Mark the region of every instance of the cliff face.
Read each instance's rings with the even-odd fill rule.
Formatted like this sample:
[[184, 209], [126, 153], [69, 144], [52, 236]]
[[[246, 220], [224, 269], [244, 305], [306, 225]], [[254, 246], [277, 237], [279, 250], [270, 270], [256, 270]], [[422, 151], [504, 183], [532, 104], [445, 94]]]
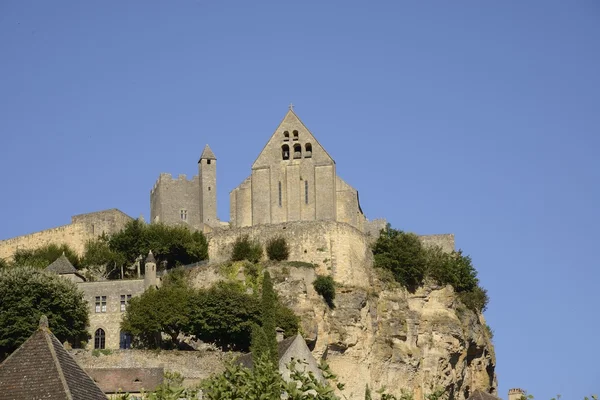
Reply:
[[411, 294], [402, 288], [385, 285], [374, 276], [368, 287], [337, 287], [334, 310], [330, 310], [312, 286], [316, 271], [308, 269], [284, 269], [288, 274], [281, 273], [281, 268], [274, 267], [270, 270], [276, 281], [276, 287], [283, 302], [301, 316], [303, 333], [307, 341], [314, 346], [313, 354], [318, 358], [324, 356], [333, 370], [346, 385], [344, 393], [351, 399], [363, 399], [366, 385], [374, 389], [385, 387], [387, 392], [399, 395], [401, 388], [413, 392], [416, 400], [442, 387], [456, 400], [466, 399], [476, 388], [496, 394], [495, 356], [483, 316], [468, 310], [460, 303], [451, 287], [427, 284]]

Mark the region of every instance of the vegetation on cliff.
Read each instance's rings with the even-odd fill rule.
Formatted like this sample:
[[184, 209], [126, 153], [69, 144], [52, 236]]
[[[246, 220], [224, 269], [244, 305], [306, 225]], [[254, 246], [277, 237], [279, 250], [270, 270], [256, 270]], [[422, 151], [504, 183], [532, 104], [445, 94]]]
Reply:
[[88, 308], [83, 296], [74, 283], [58, 276], [44, 272], [32, 267], [17, 267], [0, 270], [0, 360], [7, 356], [31, 336], [36, 329], [41, 315], [46, 315], [51, 323], [50, 327], [54, 335], [62, 342], [67, 341], [77, 347], [89, 337], [86, 327], [88, 323]]
[[231, 257], [231, 261], [240, 261], [245, 260], [249, 261], [253, 263], [257, 263], [261, 259], [263, 254], [263, 250], [261, 244], [255, 241], [249, 239], [248, 235], [244, 236], [238, 237], [234, 243]]
[[284, 237], [280, 237], [272, 239], [267, 243], [266, 247], [267, 253], [269, 260], [278, 261], [284, 261], [288, 259], [289, 255], [289, 247]]
[[[253, 326], [263, 326], [265, 320], [262, 311], [265, 307], [258, 294], [247, 294], [243, 286], [236, 282], [220, 282], [207, 289], [196, 289], [191, 287], [184, 270], [174, 269], [167, 274], [161, 287], [144, 292], [141, 296], [132, 298], [121, 325], [122, 330], [133, 334], [136, 347], [143, 348], [174, 348], [180, 345], [180, 334], [189, 335], [208, 343], [213, 343], [225, 350], [249, 351]], [[273, 325], [282, 327], [288, 336], [298, 332], [299, 320], [291, 310], [279, 303], [273, 291], [271, 297]], [[162, 332], [167, 335], [168, 339], [163, 338]]]
[[331, 276], [318, 275], [313, 283], [313, 286], [316, 292], [323, 297], [325, 301], [331, 309], [335, 308], [334, 300], [335, 298], [335, 282]]
[[42, 269], [47, 267], [64, 253], [74, 267], [78, 269], [81, 267], [81, 261], [76, 252], [66, 244], [59, 245], [55, 244], [48, 244], [35, 249], [25, 250], [27, 249], [19, 249], [15, 252], [12, 263], [6, 263], [5, 266], [22, 267], [28, 266]]
[[463, 255], [461, 250], [448, 253], [437, 247], [428, 247], [423, 245], [417, 235], [394, 229], [389, 226], [383, 230], [373, 246], [373, 251], [376, 268], [380, 268], [391, 272], [395, 280], [411, 291], [422, 285], [425, 278], [429, 277], [444, 285], [448, 284], [452, 285], [462, 302], [470, 309], [480, 312], [485, 311], [488, 301], [487, 292], [480, 286], [476, 271], [469, 256]]

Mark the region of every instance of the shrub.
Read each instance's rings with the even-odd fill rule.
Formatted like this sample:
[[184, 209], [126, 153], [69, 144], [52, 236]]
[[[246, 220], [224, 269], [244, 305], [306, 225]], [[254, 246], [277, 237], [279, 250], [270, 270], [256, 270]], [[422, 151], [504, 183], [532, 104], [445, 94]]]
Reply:
[[247, 236], [243, 236], [237, 238], [234, 244], [231, 257], [231, 261], [236, 261], [247, 260], [256, 263], [262, 258], [263, 252], [261, 245], [259, 243], [252, 241]]
[[317, 293], [322, 296], [330, 308], [334, 308], [335, 290], [335, 283], [332, 277], [330, 276], [317, 275], [317, 277], [313, 283], [313, 286]]
[[266, 247], [267, 255], [270, 260], [279, 261], [283, 261], [288, 259], [289, 253], [289, 249], [285, 238], [279, 237], [281, 238], [276, 238], [269, 241]]
[[427, 250], [428, 258], [428, 274], [442, 285], [451, 284], [456, 292], [462, 292], [471, 291], [478, 285], [477, 272], [472, 265], [471, 257], [463, 255], [461, 249], [457, 252], [447, 253], [443, 252], [438, 246]]
[[394, 275], [395, 279], [410, 290], [413, 290], [421, 284], [425, 276], [427, 268], [427, 254], [421, 243], [417, 235], [393, 229], [388, 225], [386, 229], [381, 231], [380, 237], [378, 238], [373, 247], [374, 260], [376, 267], [390, 270]]
[[467, 308], [474, 311], [479, 312], [483, 312], [487, 309], [487, 305], [489, 300], [486, 290], [478, 286], [471, 291], [458, 293], [460, 299]]

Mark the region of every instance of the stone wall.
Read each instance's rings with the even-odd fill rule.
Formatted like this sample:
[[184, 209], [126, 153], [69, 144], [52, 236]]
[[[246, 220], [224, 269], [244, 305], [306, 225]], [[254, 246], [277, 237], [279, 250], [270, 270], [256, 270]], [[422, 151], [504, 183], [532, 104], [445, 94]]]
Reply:
[[107, 210], [73, 216], [71, 224], [65, 225], [50, 229], [37, 232], [0, 241], [0, 258], [7, 259], [11, 259], [16, 251], [19, 249], [29, 250], [38, 248], [50, 244], [67, 244], [79, 254], [83, 253], [86, 241], [96, 238], [104, 233], [111, 234], [120, 231], [131, 218], [122, 212], [116, 209]]
[[[185, 174], [179, 175], [176, 180], [169, 173], [161, 173], [150, 194], [151, 206], [151, 217], [150, 222], [160, 222], [169, 225], [186, 224], [195, 229], [202, 230], [200, 206], [200, 178], [196, 175], [189, 181]], [[181, 213], [183, 209], [186, 213], [185, 220], [183, 219]]]
[[[103, 329], [105, 333], [105, 349], [119, 349], [120, 339], [120, 324], [124, 313], [121, 309], [121, 296], [124, 295], [126, 300], [128, 295], [132, 297], [141, 295], [144, 291], [144, 279], [136, 279], [134, 280], [121, 280], [94, 282], [83, 282], [78, 284], [78, 288], [84, 292], [84, 299], [88, 302], [90, 322], [89, 331], [91, 338], [87, 348], [94, 348], [94, 335], [97, 329]], [[102, 301], [102, 296], [106, 296], [106, 304], [104, 309], [100, 303], [98, 310], [96, 306], [96, 297], [100, 297], [100, 301]]]
[[421, 242], [426, 246], [430, 247], [435, 246], [441, 247], [444, 252], [451, 252], [455, 250], [455, 241], [454, 234], [436, 234], [432, 235], [420, 235]]
[[219, 351], [170, 351], [132, 350], [114, 350], [107, 355], [103, 354], [93, 355], [92, 351], [82, 350], [71, 350], [70, 352], [80, 366], [85, 369], [108, 368], [157, 368], [162, 367], [166, 371], [178, 372], [185, 378], [184, 385], [193, 385], [213, 374], [222, 372], [226, 361], [238, 356], [240, 353], [223, 353]]
[[290, 248], [289, 261], [301, 261], [318, 265], [316, 269], [319, 274], [331, 274], [336, 281], [348, 285], [365, 287], [369, 286], [369, 279], [366, 273], [366, 266], [372, 266], [372, 255], [365, 235], [357, 229], [347, 224], [333, 221], [305, 221], [303, 222], [290, 222], [272, 225], [262, 225], [226, 230], [218, 230], [208, 234], [209, 246], [209, 259], [213, 262], [220, 262], [227, 261], [230, 257], [234, 242], [239, 237], [247, 235], [252, 239], [259, 241], [264, 246], [271, 239], [279, 237], [285, 238]]

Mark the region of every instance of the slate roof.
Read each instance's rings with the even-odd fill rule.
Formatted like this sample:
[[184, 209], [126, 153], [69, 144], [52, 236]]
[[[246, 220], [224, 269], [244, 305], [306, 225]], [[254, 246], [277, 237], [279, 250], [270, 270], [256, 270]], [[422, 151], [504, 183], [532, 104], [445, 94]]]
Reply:
[[160, 367], [158, 368], [90, 368], [85, 370], [105, 393], [110, 394], [127, 392], [128, 393], [137, 393], [153, 391], [163, 382], [164, 368]]
[[205, 159], [217, 160], [216, 159], [216, 157], [210, 148], [208, 144], [207, 143], [201, 155], [200, 160]]
[[94, 382], [78, 365], [48, 328], [47, 319], [42, 317], [39, 329], [0, 365], [0, 400], [28, 400], [33, 399], [56, 400], [106, 400], [106, 396]]
[[[299, 335], [295, 335], [278, 342], [278, 360], [280, 360], [284, 355], [289, 348], [297, 337]], [[242, 355], [237, 359], [237, 363], [238, 363], [248, 368], [252, 368], [253, 366], [252, 353], [248, 353], [243, 355]]]
[[78, 274], [78, 272], [65, 255], [64, 253], [46, 268], [46, 271], [55, 273], [60, 275], [65, 274]]
[[154, 256], [151, 250], [150, 250], [145, 260], [145, 263], [156, 263], [155, 257]]
[[477, 389], [479, 390], [475, 390], [467, 400], [499, 400], [499, 398], [498, 397], [481, 390]]

